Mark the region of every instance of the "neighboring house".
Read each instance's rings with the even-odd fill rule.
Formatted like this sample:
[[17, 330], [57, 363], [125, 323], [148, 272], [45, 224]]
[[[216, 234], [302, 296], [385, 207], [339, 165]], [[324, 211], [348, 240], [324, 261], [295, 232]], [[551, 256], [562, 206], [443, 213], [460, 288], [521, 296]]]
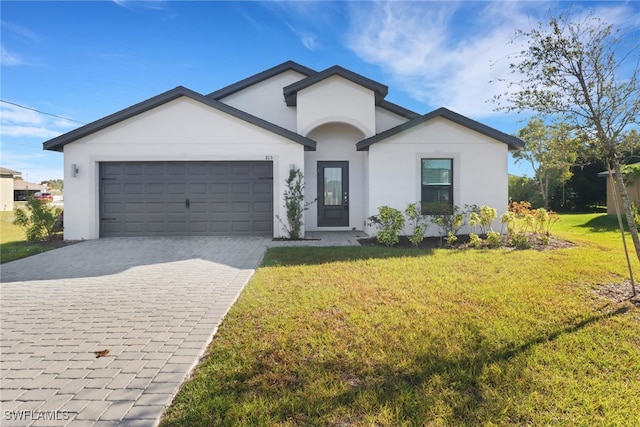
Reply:
[[20, 172], [5, 168], [0, 167], [0, 211], [12, 211], [14, 208], [14, 177], [22, 175]]
[[44, 185], [33, 183], [19, 179], [14, 181], [14, 200], [19, 201], [26, 201], [29, 197], [33, 197], [37, 192], [41, 192], [46, 191], [46, 187]]
[[204, 96], [181, 86], [43, 143], [45, 149], [64, 152], [65, 178], [65, 239], [87, 239], [112, 236], [174, 235], [287, 235], [278, 217], [286, 218], [283, 193], [290, 168], [300, 169], [304, 173], [307, 201], [318, 200], [305, 212], [304, 225], [307, 231], [371, 230], [366, 221], [382, 204], [404, 209], [407, 203], [421, 201], [446, 205], [485, 204], [504, 210], [508, 201], [508, 150], [523, 147], [523, 141], [443, 108], [422, 116], [385, 100], [388, 87], [336, 65], [320, 72], [289, 61]]
[[[616, 185], [614, 189], [614, 185], [613, 181], [609, 176], [614, 174], [614, 171], [605, 171], [598, 173], [598, 177], [606, 178], [607, 180], [606, 186], [607, 204], [607, 214], [613, 215], [616, 214], [615, 198], [617, 198], [619, 207], [622, 214], [624, 215], [624, 206], [617, 187]], [[640, 206], [640, 177], [637, 177], [634, 182], [626, 184], [627, 192], [630, 201], [637, 206]], [[636, 163], [635, 165], [640, 165], [640, 163]]]

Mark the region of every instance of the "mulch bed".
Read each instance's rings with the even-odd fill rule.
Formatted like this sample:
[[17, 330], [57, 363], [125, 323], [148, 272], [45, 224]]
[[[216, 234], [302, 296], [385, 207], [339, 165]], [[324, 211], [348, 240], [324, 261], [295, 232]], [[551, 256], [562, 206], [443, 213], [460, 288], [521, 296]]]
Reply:
[[639, 294], [634, 297], [630, 280], [626, 279], [621, 282], [615, 283], [614, 282], [603, 284], [593, 291], [598, 295], [607, 298], [617, 303], [628, 301], [640, 307], [640, 285], [637, 281], [635, 284], [636, 290]]
[[[392, 247], [399, 248], [434, 249], [438, 248], [451, 249], [476, 249], [469, 244], [469, 235], [457, 235], [458, 239], [452, 246], [448, 246], [444, 238], [436, 237], [425, 237], [420, 246], [414, 246], [406, 236], [399, 236], [400, 242]], [[550, 250], [566, 248], [570, 248], [576, 246], [572, 242], [557, 238], [552, 236], [548, 244], [544, 244], [541, 240], [532, 235], [532, 247], [528, 249], [539, 250]], [[362, 246], [385, 246], [377, 241], [376, 237], [357, 239]], [[503, 245], [497, 249], [507, 250], [516, 248], [508, 244], [507, 240], [503, 236]], [[480, 249], [492, 249], [485, 241]]]

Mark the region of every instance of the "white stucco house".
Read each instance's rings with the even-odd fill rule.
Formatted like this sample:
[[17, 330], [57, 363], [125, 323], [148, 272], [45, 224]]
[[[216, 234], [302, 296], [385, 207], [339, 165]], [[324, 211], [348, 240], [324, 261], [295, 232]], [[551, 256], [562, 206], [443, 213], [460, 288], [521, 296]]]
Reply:
[[363, 230], [372, 234], [366, 221], [383, 204], [403, 210], [410, 201], [448, 205], [485, 204], [504, 210], [508, 201], [508, 150], [523, 147], [523, 141], [441, 107], [423, 116], [385, 100], [388, 87], [337, 65], [319, 72], [289, 61], [208, 94], [200, 94], [181, 86], [43, 143], [45, 149], [64, 153], [65, 205], [65, 239], [86, 239], [114, 236], [179, 235], [254, 235], [287, 236], [277, 217], [285, 218], [283, 191], [291, 168], [303, 171], [307, 201], [318, 199], [305, 213], [304, 226], [307, 231]]

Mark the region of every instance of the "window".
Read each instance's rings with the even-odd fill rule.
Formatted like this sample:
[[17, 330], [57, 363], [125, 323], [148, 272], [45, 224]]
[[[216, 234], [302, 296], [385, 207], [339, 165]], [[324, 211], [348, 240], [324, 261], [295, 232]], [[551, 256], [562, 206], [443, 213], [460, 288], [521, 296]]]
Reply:
[[421, 203], [422, 213], [427, 215], [440, 214], [451, 214], [453, 211], [453, 159], [421, 159]]

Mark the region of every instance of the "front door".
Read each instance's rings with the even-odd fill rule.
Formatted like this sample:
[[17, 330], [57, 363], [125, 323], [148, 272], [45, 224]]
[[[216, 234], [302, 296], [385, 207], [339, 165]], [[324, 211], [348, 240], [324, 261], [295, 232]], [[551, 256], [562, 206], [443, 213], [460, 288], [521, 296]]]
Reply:
[[347, 161], [322, 161], [318, 163], [318, 226], [323, 226], [327, 227], [336, 226], [349, 226], [349, 200], [348, 196], [349, 186], [348, 178], [349, 174]]

